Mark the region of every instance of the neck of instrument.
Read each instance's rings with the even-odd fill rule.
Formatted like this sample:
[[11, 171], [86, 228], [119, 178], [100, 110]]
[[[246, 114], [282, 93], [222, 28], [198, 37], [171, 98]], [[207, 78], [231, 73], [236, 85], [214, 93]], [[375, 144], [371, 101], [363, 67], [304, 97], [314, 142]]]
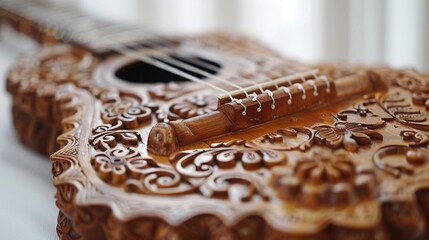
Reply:
[[85, 47], [96, 53], [100, 53], [107, 52], [118, 47], [149, 39], [154, 37], [148, 35], [148, 31], [144, 30], [140, 27], [130, 25], [115, 23], [109, 23], [94, 19], [85, 15], [73, 6], [54, 4], [40, 1], [0, 0], [0, 22], [8, 24], [18, 31], [21, 32], [42, 44], [48, 44], [62, 42], [68, 42]]

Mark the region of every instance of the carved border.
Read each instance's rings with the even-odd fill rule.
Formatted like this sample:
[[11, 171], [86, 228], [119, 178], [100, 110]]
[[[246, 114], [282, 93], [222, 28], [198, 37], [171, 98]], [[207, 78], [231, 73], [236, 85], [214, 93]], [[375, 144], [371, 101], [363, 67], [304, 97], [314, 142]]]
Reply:
[[[204, 203], [180, 204], [175, 203], [169, 204], [160, 202], [159, 198], [151, 203], [151, 196], [135, 197], [131, 194], [124, 196], [119, 196], [98, 179], [92, 178], [82, 165], [89, 164], [87, 140], [90, 136], [93, 118], [83, 118], [95, 114], [94, 104], [87, 104], [96, 100], [90, 93], [72, 85], [63, 85], [54, 88], [54, 105], [61, 114], [60, 120], [63, 133], [58, 138], [61, 149], [51, 156], [54, 183], [57, 188], [57, 205], [60, 209], [73, 224], [76, 231], [82, 235], [89, 238], [130, 239], [144, 236], [150, 231], [150, 237], [200, 236], [202, 231], [207, 231], [203, 234], [215, 234], [236, 237], [245, 237], [263, 233], [268, 237], [286, 237], [290, 234], [303, 234], [302, 238], [308, 237], [339, 236], [351, 236], [355, 234], [368, 237], [377, 234], [385, 234], [379, 223], [363, 223], [364, 229], [352, 230], [346, 227], [339, 227], [342, 221], [332, 222], [326, 220], [323, 224], [316, 226], [306, 226], [312, 229], [306, 229], [301, 232], [294, 232], [290, 222], [285, 223], [285, 218], [280, 218], [273, 213], [266, 211], [256, 211], [252, 208], [241, 210], [235, 209], [227, 204], [220, 205], [216, 200], [211, 199]], [[412, 197], [405, 202], [386, 201], [382, 206], [383, 212], [393, 213], [385, 224], [397, 226], [399, 222], [390, 222], [390, 219], [400, 220], [402, 212], [394, 212], [398, 209], [408, 210], [407, 214], [421, 218], [426, 213], [421, 213], [416, 203], [415, 190], [423, 201], [428, 193], [423, 189], [418, 189], [423, 186], [413, 186]], [[357, 135], [363, 131], [369, 137], [378, 138], [370, 131], [360, 126], [340, 126], [341, 132], [345, 129], [357, 139]], [[235, 211], [235, 218], [229, 220], [229, 211]], [[290, 215], [288, 220], [293, 221], [300, 216]], [[301, 131], [312, 139], [312, 132]], [[287, 131], [286, 135], [295, 135], [299, 132], [296, 128], [293, 134]], [[323, 130], [333, 126], [322, 126]], [[307, 214], [315, 214], [312, 210]], [[194, 210], [183, 213], [190, 209]], [[414, 225], [410, 227], [419, 227]], [[414, 141], [418, 140], [417, 136]]]

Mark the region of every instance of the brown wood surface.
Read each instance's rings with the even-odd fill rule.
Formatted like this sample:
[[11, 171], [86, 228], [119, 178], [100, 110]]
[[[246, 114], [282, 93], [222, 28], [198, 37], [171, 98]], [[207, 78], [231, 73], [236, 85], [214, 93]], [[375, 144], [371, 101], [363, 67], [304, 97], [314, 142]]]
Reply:
[[[287, 94], [276, 92], [276, 109], [270, 109], [271, 97], [261, 94], [262, 112], [255, 111], [257, 103], [248, 99], [242, 101], [248, 108], [246, 116], [241, 116], [242, 106], [234, 103], [226, 103], [217, 108], [219, 93], [192, 82], [161, 84], [134, 84], [118, 79], [114, 72], [134, 61], [118, 54], [98, 55], [73, 45], [57, 45], [44, 48], [19, 60], [8, 73], [7, 87], [12, 99], [12, 109], [17, 135], [25, 145], [51, 156], [53, 182], [57, 189], [56, 202], [60, 211], [57, 230], [61, 239], [339, 239], [428, 239], [429, 212], [429, 76], [415, 71], [342, 65], [307, 65], [283, 58], [250, 40], [224, 35], [209, 35], [182, 40], [181, 44], [198, 44], [214, 58], [226, 60], [217, 76], [245, 85], [245, 81], [228, 77], [227, 70], [254, 81], [261, 81], [260, 76], [276, 78], [316, 68], [331, 81], [332, 87], [329, 93], [320, 81], [317, 97], [310, 86], [306, 87], [306, 99], [301, 99], [297, 89], [289, 106]], [[2, 13], [3, 20], [43, 42], [56, 38], [47, 33], [32, 31], [31, 22]], [[181, 52], [180, 46], [168, 51]], [[230, 66], [246, 66], [237, 69]]]

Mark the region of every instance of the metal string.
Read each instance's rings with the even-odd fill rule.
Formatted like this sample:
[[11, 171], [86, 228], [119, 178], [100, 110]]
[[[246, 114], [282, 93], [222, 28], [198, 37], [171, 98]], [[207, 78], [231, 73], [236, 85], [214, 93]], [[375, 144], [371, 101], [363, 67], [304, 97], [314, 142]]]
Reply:
[[[175, 59], [166, 54], [155, 47], [149, 48], [157, 54], [162, 56], [161, 61], [140, 53], [138, 49], [130, 50], [133, 49], [125, 44], [123, 46], [114, 48], [116, 51], [139, 60], [175, 74], [195, 82], [201, 83], [211, 87], [212, 88], [225, 93], [232, 99], [230, 100], [241, 104], [238, 99], [236, 99], [226, 90], [192, 75], [179, 69], [179, 68], [187, 70], [209, 78], [214, 79], [241, 90], [249, 98], [249, 93], [242, 87], [229, 81], [187, 63], [186, 62], [189, 62], [204, 68], [216, 71], [220, 69], [220, 67], [215, 66], [202, 61], [203, 60], [187, 58], [185, 62]], [[266, 93], [271, 97], [273, 102], [272, 107], [273, 109], [275, 106], [275, 101], [272, 95], [272, 92], [268, 90], [264, 90], [259, 84], [249, 79], [244, 78], [236, 74], [226, 70], [224, 72], [231, 76], [237, 77], [251, 82], [257, 86], [262, 93]], [[74, 19], [70, 16], [59, 15], [58, 12], [55, 16], [60, 16], [61, 23], [56, 22], [53, 26], [59, 26], [56, 24], [70, 25], [70, 21]], [[87, 33], [95, 32], [98, 31], [94, 29], [84, 30], [81, 29], [69, 35], [69, 38], [79, 34], [83, 35]], [[118, 24], [102, 27], [104, 30], [108, 29], [108, 30], [117, 28]], [[102, 37], [104, 38], [108, 36], [123, 35], [123, 32], [114, 32]], [[174, 41], [155, 35], [157, 34], [149, 33], [164, 41], [172, 42]], [[259, 105], [261, 106], [256, 93], [252, 93], [253, 101], [258, 101]], [[279, 89], [276, 79], [266, 78], [267, 79], [273, 81], [275, 87]], [[126, 32], [138, 32], [142, 29], [130, 29]], [[70, 9], [66, 9], [66, 13], [70, 14]], [[40, 12], [36, 14], [36, 18], [40, 16]], [[303, 82], [308, 81], [301, 76]], [[46, 23], [46, 18], [41, 20]], [[305, 98], [305, 93], [303, 93], [303, 98]], [[171, 66], [172, 65], [177, 66], [178, 68]], [[60, 37], [64, 37], [63, 33]], [[93, 39], [88, 39], [86, 40], [90, 41]], [[316, 87], [314, 91], [318, 91]], [[302, 86], [297, 86], [301, 89]], [[257, 110], [260, 111], [260, 106]], [[147, 47], [140, 49], [147, 49]], [[67, 21], [68, 19], [68, 23], [64, 23]], [[146, 35], [149, 32], [145, 32]], [[112, 43], [116, 43], [113, 40]], [[118, 42], [118, 43], [122, 44], [124, 43]]]

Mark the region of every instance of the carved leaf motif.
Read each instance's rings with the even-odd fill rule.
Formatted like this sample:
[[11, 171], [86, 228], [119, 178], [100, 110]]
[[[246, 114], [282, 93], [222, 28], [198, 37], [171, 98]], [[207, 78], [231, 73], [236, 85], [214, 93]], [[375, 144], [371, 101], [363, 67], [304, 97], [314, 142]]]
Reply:
[[336, 122], [334, 126], [326, 125], [319, 125], [312, 128], [315, 130], [315, 140], [318, 145], [325, 145], [331, 148], [335, 149], [343, 146], [347, 150], [353, 152], [357, 152], [360, 145], [367, 145], [371, 144], [372, 140], [379, 140], [383, 139], [382, 134], [376, 131], [368, 129], [367, 127], [362, 127], [360, 124], [344, 122]]
[[[317, 207], [321, 204], [329, 206], [347, 205], [351, 204], [358, 199], [367, 199], [373, 196], [375, 180], [372, 168], [363, 165], [358, 167], [350, 158], [348, 154], [342, 153], [336, 153], [326, 150], [315, 150], [309, 155], [299, 158], [296, 165], [292, 171], [286, 168], [276, 167], [273, 173], [273, 183], [279, 194], [285, 201], [295, 202], [310, 207]], [[329, 197], [324, 193], [329, 192]]]

